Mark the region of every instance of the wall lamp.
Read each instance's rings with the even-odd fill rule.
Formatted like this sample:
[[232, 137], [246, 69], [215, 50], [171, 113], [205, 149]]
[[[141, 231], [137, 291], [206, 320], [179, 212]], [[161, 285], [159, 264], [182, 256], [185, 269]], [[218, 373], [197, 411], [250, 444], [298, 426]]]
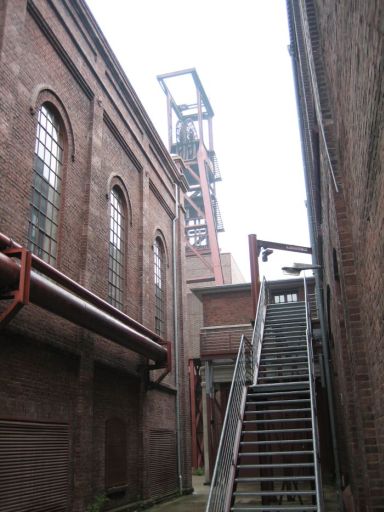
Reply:
[[299, 276], [301, 272], [301, 271], [310, 270], [318, 270], [322, 268], [321, 265], [317, 265], [301, 263], [293, 263], [293, 266], [289, 267], [282, 267], [282, 270], [284, 274], [288, 275]]

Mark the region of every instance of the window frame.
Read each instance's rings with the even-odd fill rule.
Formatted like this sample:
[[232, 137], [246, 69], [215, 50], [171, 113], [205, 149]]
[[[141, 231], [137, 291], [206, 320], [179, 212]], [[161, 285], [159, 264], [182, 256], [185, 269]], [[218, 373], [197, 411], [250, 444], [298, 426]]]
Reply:
[[[113, 184], [110, 190], [109, 196], [108, 237], [108, 302], [118, 309], [123, 311], [125, 307], [126, 275], [126, 258], [127, 236], [127, 208], [125, 195], [121, 187], [117, 184]], [[111, 238], [114, 240], [119, 240], [119, 247], [117, 247], [117, 255], [120, 259], [116, 259], [113, 248], [117, 246], [111, 242]]]
[[299, 295], [297, 290], [294, 290], [290, 291], [282, 291], [274, 292], [273, 295], [273, 304], [286, 304], [291, 303], [298, 302]]
[[34, 155], [32, 168], [33, 174], [31, 187], [30, 204], [28, 220], [27, 245], [30, 251], [50, 264], [57, 264], [59, 256], [60, 220], [64, 179], [64, 171], [67, 148], [67, 135], [63, 117], [54, 104], [49, 101], [43, 101], [37, 111], [37, 120], [34, 133]]
[[166, 258], [165, 247], [162, 239], [160, 236], [156, 236], [153, 245], [153, 267], [154, 289], [154, 330], [160, 337], [164, 338], [166, 331]]

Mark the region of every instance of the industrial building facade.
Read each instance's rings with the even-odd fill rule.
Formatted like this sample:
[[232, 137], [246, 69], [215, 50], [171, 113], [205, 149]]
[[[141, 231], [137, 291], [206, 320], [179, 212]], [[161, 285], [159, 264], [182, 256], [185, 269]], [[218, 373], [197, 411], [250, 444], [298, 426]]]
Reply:
[[335, 416], [337, 452], [340, 465], [340, 480], [345, 508], [361, 512], [384, 510], [384, 471], [383, 332], [384, 249], [383, 96], [383, 4], [379, 1], [364, 2], [303, 0], [289, 0], [287, 4], [291, 37], [290, 49], [294, 68], [308, 198], [308, 206], [314, 261], [322, 267], [318, 282], [323, 294], [325, 325], [329, 341], [329, 355]]
[[181, 160], [172, 160], [83, 0], [5, 0], [0, 6], [0, 198], [0, 319], [0, 507], [3, 512], [35, 510], [84, 511], [98, 499], [108, 498], [107, 509], [158, 499], [191, 488], [187, 362], [184, 347], [184, 198], [186, 187]]

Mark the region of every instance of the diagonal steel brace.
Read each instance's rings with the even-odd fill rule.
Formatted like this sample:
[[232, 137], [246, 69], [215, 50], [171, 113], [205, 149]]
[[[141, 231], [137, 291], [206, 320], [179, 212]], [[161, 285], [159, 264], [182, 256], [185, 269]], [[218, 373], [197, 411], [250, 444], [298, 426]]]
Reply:
[[30, 284], [30, 278], [32, 259], [30, 251], [24, 248], [11, 248], [1, 251], [5, 254], [12, 257], [18, 257], [20, 260], [20, 267], [19, 282], [16, 289], [8, 292], [6, 297], [0, 295], [0, 299], [12, 299], [12, 301], [0, 314], [0, 329], [4, 328], [12, 319], [24, 305], [29, 304]]

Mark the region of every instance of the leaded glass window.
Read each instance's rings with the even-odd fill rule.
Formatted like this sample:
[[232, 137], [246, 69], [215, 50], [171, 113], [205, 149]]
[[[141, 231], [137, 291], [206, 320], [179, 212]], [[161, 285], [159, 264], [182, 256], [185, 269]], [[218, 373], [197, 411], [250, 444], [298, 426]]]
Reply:
[[165, 279], [164, 256], [164, 250], [161, 241], [157, 238], [154, 243], [154, 272], [155, 294], [155, 332], [161, 336], [164, 336], [165, 316], [164, 305], [165, 307]]
[[124, 293], [124, 285], [125, 231], [124, 205], [122, 195], [118, 187], [113, 187], [110, 197], [110, 226], [109, 249], [109, 282], [108, 295], [110, 303], [117, 308], [122, 310], [124, 303], [123, 297]]
[[34, 173], [33, 178], [28, 237], [28, 246], [31, 251], [49, 263], [55, 263], [57, 258], [57, 242], [62, 174], [63, 152], [63, 133], [58, 116], [48, 105], [44, 103], [39, 110], [35, 146], [35, 154], [33, 168]]

